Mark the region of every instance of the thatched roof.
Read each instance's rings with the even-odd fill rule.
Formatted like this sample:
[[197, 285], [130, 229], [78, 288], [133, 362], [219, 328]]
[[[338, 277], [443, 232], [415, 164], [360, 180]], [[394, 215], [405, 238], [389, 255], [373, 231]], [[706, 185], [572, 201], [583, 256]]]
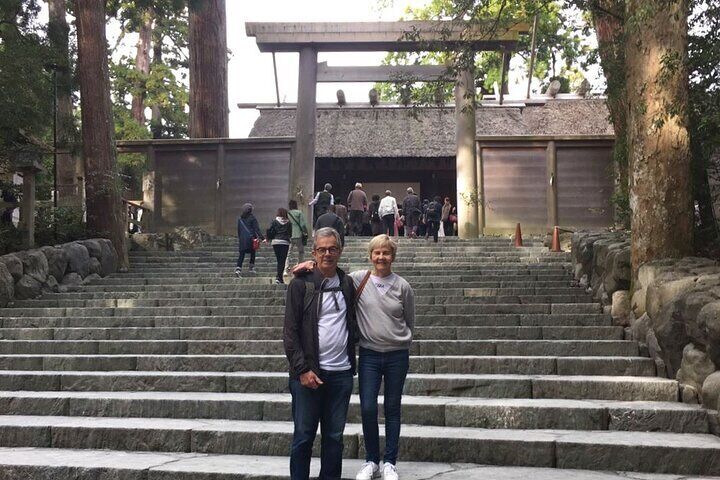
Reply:
[[[380, 107], [341, 107], [317, 108], [316, 156], [321, 157], [434, 157], [455, 155], [455, 130], [454, 107], [436, 108]], [[527, 106], [479, 106], [476, 111], [477, 135], [482, 136], [526, 136], [549, 135], [571, 136], [582, 135], [612, 135], [613, 131], [608, 119], [608, 111], [604, 100], [600, 99], [549, 100], [545, 105]], [[251, 137], [295, 136], [295, 108], [276, 108], [261, 108], [259, 117], [250, 133]]]

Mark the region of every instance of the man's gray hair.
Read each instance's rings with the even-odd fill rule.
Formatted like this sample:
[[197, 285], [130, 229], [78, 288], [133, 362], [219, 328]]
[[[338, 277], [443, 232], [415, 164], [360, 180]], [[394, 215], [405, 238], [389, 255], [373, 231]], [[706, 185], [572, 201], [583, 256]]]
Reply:
[[334, 228], [330, 227], [324, 227], [317, 230], [313, 233], [313, 242], [316, 243], [319, 238], [328, 237], [334, 237], [336, 241], [336, 246], [342, 249], [342, 243], [340, 234]]

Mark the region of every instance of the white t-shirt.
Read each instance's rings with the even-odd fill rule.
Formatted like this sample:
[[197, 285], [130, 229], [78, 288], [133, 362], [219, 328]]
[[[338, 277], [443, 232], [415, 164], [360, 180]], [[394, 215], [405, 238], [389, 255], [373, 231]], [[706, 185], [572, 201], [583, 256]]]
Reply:
[[[334, 371], [343, 371], [351, 367], [347, 352], [348, 342], [347, 320], [346, 322], [347, 307], [341, 291], [334, 292], [322, 292], [322, 303], [318, 321], [319, 349], [319, 365], [321, 370]], [[323, 288], [332, 288], [340, 286], [340, 278], [336, 275], [323, 281]]]
[[388, 215], [393, 214], [397, 215], [398, 211], [397, 203], [394, 197], [390, 196], [385, 196], [381, 201], [379, 205], [378, 212], [381, 217]]

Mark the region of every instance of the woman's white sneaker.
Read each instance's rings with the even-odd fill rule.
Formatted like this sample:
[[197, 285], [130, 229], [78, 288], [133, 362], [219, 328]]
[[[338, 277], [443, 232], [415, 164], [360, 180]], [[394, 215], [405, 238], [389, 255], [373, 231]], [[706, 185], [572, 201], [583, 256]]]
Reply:
[[365, 462], [356, 476], [356, 480], [370, 480], [380, 478], [380, 471], [379, 466], [376, 462], [369, 461]]
[[382, 476], [383, 480], [399, 480], [399, 475], [398, 477], [396, 466], [390, 463], [384, 463], [383, 465]]

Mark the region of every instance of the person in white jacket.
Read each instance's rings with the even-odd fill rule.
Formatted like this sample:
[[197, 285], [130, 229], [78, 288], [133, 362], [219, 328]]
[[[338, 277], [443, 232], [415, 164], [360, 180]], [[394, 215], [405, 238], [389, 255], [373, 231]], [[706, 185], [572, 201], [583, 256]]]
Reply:
[[378, 213], [382, 220], [384, 231], [382, 232], [390, 236], [394, 236], [395, 232], [395, 222], [399, 217], [399, 213], [397, 203], [390, 190], [385, 190], [385, 196], [379, 204]]

